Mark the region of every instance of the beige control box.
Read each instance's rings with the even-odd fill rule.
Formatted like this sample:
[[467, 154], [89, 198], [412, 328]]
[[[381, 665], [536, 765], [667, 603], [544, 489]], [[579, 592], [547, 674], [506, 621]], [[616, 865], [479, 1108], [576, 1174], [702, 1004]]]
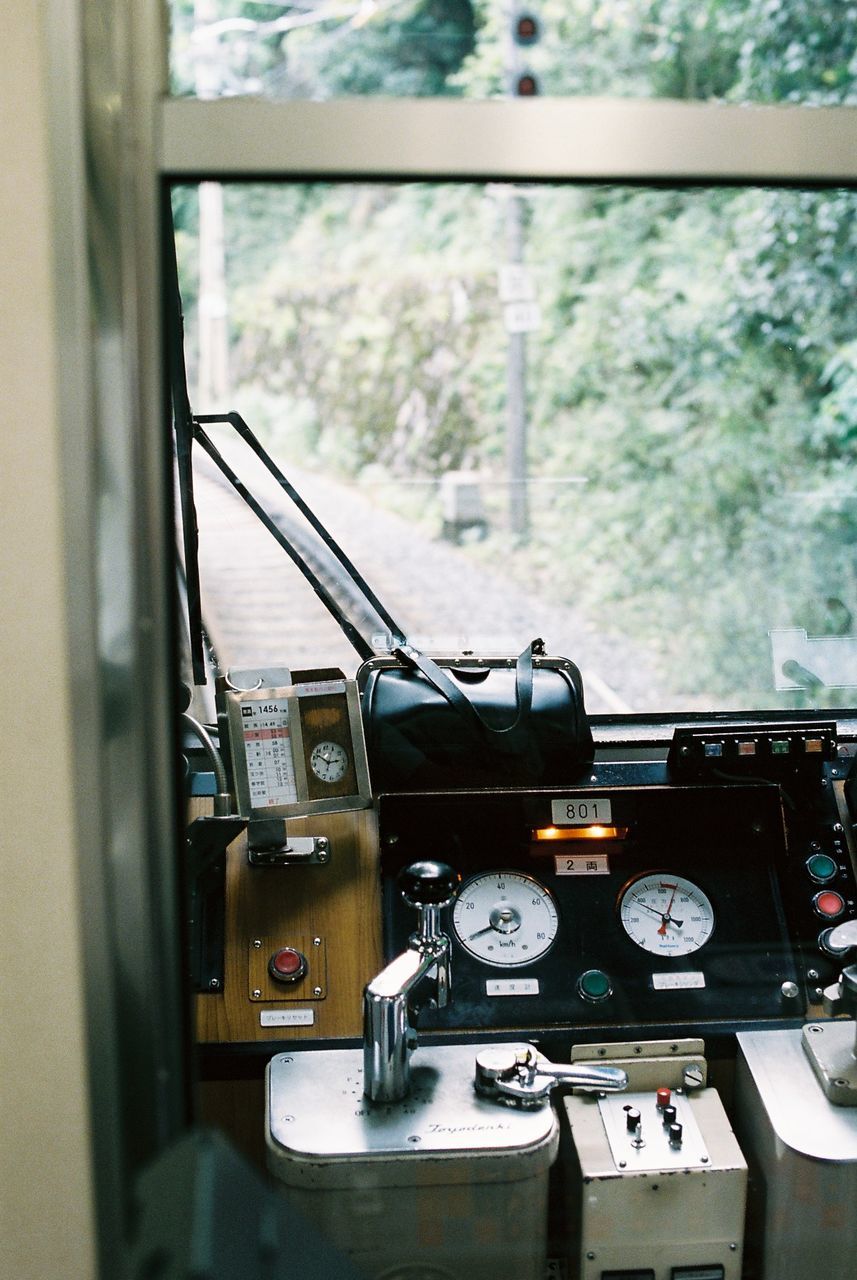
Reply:
[[704, 1088], [689, 1093], [677, 1088], [607, 1095], [577, 1094], [562, 1101], [568, 1123], [565, 1145], [570, 1280], [609, 1280], [616, 1273], [648, 1275], [653, 1280], [740, 1280], [748, 1170], [716, 1090]]

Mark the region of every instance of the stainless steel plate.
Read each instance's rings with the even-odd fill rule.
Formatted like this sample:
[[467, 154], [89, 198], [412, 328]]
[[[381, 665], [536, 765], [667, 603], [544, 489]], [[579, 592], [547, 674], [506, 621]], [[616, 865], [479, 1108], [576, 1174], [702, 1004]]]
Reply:
[[[681, 1145], [671, 1145], [661, 1111], [657, 1108], [655, 1090], [642, 1092], [626, 1092], [599, 1098], [598, 1105], [616, 1169], [631, 1173], [702, 1167], [710, 1163], [709, 1153], [688, 1099], [674, 1091], [671, 1101], [676, 1110], [676, 1121], [683, 1126]], [[631, 1133], [627, 1126], [628, 1108], [639, 1110], [641, 1119], [638, 1135]]]
[[543, 1146], [556, 1132], [556, 1118], [549, 1104], [535, 1111], [518, 1111], [477, 1097], [473, 1087], [475, 1056], [486, 1045], [419, 1047], [411, 1063], [412, 1089], [409, 1097], [398, 1103], [371, 1103], [363, 1094], [363, 1050], [327, 1050], [277, 1054], [268, 1067], [268, 1114], [271, 1138], [287, 1152], [307, 1158], [430, 1154], [467, 1152], [486, 1155], [525, 1151]]
[[771, 1126], [779, 1139], [793, 1151], [819, 1161], [857, 1163], [857, 1108], [832, 1105], [824, 1096], [803, 1049], [800, 1030], [771, 1030], [767, 1031], [739, 1033], [738, 1044], [766, 1109]]

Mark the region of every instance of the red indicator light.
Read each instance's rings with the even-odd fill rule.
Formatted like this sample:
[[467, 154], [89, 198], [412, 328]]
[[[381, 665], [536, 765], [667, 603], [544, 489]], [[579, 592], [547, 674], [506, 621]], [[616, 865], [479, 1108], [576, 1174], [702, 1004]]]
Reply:
[[275, 980], [287, 982], [295, 981], [306, 973], [307, 965], [305, 956], [295, 948], [289, 947], [284, 947], [275, 952], [271, 957], [268, 966], [270, 974]]
[[826, 890], [816, 895], [813, 900], [813, 905], [818, 915], [824, 918], [832, 919], [840, 915], [844, 909], [845, 905], [844, 899], [837, 893], [830, 890]]
[[538, 85], [535, 77], [530, 73], [524, 73], [518, 79], [516, 85], [516, 92], [518, 96], [538, 96]]

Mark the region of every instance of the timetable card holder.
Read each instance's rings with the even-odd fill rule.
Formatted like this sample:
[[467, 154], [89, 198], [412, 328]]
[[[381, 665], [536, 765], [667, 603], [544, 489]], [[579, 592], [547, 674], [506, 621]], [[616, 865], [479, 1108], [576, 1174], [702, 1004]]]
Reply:
[[236, 689], [219, 680], [218, 697], [228, 729], [230, 767], [238, 812], [250, 820], [281, 819], [324, 812], [366, 808], [372, 802], [357, 685], [336, 668], [318, 671], [293, 673], [291, 685], [270, 688]]

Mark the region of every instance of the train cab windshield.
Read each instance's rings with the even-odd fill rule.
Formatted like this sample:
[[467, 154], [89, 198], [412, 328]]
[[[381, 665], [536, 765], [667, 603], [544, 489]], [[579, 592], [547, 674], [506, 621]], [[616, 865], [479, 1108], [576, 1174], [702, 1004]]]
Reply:
[[[849, 705], [857, 678], [853, 552], [857, 521], [853, 476], [855, 194], [849, 190], [758, 187], [353, 182], [179, 187], [173, 192], [194, 404], [200, 411], [237, 407], [388, 605], [413, 643], [434, 652], [518, 652], [535, 634], [582, 667], [590, 712], [606, 714], [809, 709]], [[197, 481], [203, 574], [211, 639], [227, 667], [301, 653], [303, 661], [344, 661], [342, 637], [308, 590], [291, 587], [291, 566], [208, 469]], [[279, 506], [277, 486], [227, 428], [215, 428], [234, 462]]]

